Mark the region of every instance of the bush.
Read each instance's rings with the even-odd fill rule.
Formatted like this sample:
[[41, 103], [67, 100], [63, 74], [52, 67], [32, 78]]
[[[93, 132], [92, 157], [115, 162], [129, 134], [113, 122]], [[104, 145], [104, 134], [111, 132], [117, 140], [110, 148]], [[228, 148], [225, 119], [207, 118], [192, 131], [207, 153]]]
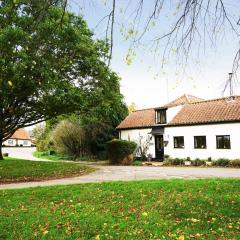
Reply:
[[219, 159], [213, 162], [213, 165], [216, 166], [221, 166], [225, 167], [230, 165], [230, 161], [231, 160], [222, 158], [220, 159]]
[[116, 139], [110, 140], [112, 141], [107, 142], [106, 146], [107, 150], [107, 154], [109, 158], [111, 164], [119, 164], [128, 165], [132, 164], [133, 158], [133, 156], [131, 156], [136, 148], [137, 144], [135, 142], [124, 140]]
[[230, 164], [233, 168], [234, 167], [239, 168], [240, 166], [240, 159], [234, 159], [236, 160], [232, 160]]
[[54, 147], [58, 153], [71, 156], [75, 159], [79, 157], [82, 157], [85, 153], [85, 133], [82, 127], [77, 123], [69, 121], [61, 121], [52, 132], [52, 138], [54, 145]]
[[142, 162], [138, 160], [134, 160], [132, 164], [132, 165], [137, 166], [141, 166], [142, 164]]
[[201, 166], [206, 165], [206, 162], [203, 160], [198, 159], [200, 158], [196, 158], [196, 159], [191, 161], [192, 166]]
[[164, 161], [164, 163], [163, 164], [167, 166], [169, 166], [174, 165], [172, 166], [184, 165], [184, 160], [179, 158], [169, 158], [168, 160]]
[[170, 155], [166, 154], [164, 156], [164, 160], [168, 160], [170, 157]]
[[192, 158], [188, 157], [187, 156], [186, 161], [191, 161], [191, 159]]

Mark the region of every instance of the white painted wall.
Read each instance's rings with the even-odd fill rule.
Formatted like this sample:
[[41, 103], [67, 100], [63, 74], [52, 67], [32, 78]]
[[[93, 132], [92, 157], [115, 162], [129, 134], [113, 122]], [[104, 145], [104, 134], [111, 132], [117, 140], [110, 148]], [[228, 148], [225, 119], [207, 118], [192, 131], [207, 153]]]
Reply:
[[[184, 158], [189, 157], [193, 159], [197, 158], [204, 159], [211, 157], [214, 159], [223, 158], [233, 159], [240, 158], [240, 123], [227, 123], [223, 124], [199, 125], [198, 126], [166, 127], [165, 130], [164, 139], [169, 141], [168, 145], [164, 149], [165, 154], [175, 157]], [[231, 149], [216, 149], [216, 135], [230, 135]], [[207, 148], [205, 149], [194, 149], [194, 136], [206, 136]], [[174, 149], [173, 136], [184, 136], [185, 148], [181, 149]]]
[[166, 113], [167, 117], [167, 123], [171, 122], [172, 120], [176, 115], [183, 107], [183, 105], [179, 105], [181, 106], [172, 107], [167, 109]]
[[[130, 140], [136, 142], [138, 145], [139, 141], [139, 138], [142, 137], [143, 139], [143, 141], [147, 138], [152, 129], [151, 128], [147, 128], [145, 129], [139, 129], [121, 130], [120, 133], [121, 139], [126, 140]], [[151, 154], [154, 159], [155, 157], [155, 143], [153, 135], [149, 147], [148, 154]]]
[[16, 145], [21, 146], [30, 147], [31, 145], [31, 140], [21, 140], [17, 139], [19, 140], [13, 139], [10, 139], [6, 140], [4, 143], [3, 141], [3, 145], [8, 146], [18, 146]]

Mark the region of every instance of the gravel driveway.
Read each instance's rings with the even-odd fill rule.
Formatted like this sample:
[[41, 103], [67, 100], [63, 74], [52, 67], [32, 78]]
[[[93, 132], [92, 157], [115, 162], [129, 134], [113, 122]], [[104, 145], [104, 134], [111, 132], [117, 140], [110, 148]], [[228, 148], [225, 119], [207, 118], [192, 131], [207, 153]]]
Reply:
[[33, 152], [37, 150], [36, 149], [35, 147], [3, 147], [2, 149], [3, 153], [8, 153], [9, 155], [9, 157], [22, 159], [26, 160], [41, 161], [50, 161], [45, 159], [40, 159], [36, 158], [33, 156]]
[[24, 188], [31, 187], [43, 186], [62, 185], [74, 184], [94, 182], [115, 181], [121, 180], [122, 181], [134, 180], [155, 179], [161, 179], [182, 178], [186, 179], [201, 178], [240, 178], [240, 169], [222, 168], [202, 168], [180, 167], [150, 167], [118, 166], [97, 166], [98, 170], [88, 175], [78, 177], [61, 179], [38, 182], [19, 183], [13, 184], [0, 185], [0, 189]]
[[[0, 185], [0, 189], [24, 188], [41, 186], [64, 185], [73, 184], [94, 182], [115, 181], [141, 180], [148, 179], [161, 179], [182, 178], [186, 179], [197, 178], [240, 178], [240, 169], [226, 168], [212, 168], [174, 167], [170, 167], [136, 166], [94, 166], [94, 163], [92, 166], [97, 168], [98, 170], [87, 175], [78, 177], [68, 178], [38, 182], [15, 183], [11, 184]], [[10, 155], [10, 157], [14, 157], [31, 160], [40, 161], [31, 155], [35, 150], [35, 148], [28, 148], [20, 147], [18, 148], [3, 148], [3, 152], [8, 152]], [[47, 161], [49, 160], [39, 160], [41, 161]]]

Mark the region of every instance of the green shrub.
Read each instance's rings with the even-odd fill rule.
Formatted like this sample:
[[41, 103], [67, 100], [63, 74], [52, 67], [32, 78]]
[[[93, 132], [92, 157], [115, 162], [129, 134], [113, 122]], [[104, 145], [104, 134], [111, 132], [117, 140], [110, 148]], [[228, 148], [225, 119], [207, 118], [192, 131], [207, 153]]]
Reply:
[[132, 164], [132, 165], [137, 166], [141, 166], [142, 164], [142, 162], [138, 160], [134, 160]]
[[208, 157], [207, 161], [212, 161], [212, 157]]
[[230, 160], [228, 159], [221, 158], [213, 162], [213, 165], [216, 166], [221, 166], [225, 167], [230, 165]]
[[170, 157], [170, 155], [166, 154], [164, 156], [165, 161], [166, 159], [167, 161]]
[[187, 156], [186, 161], [191, 161], [191, 159], [192, 158], [188, 157]]
[[134, 157], [130, 157], [131, 153], [132, 155], [134, 151], [135, 150], [137, 145], [135, 142], [124, 140], [116, 139], [114, 139], [106, 143], [107, 154], [109, 158], [111, 164], [122, 164], [127, 165], [132, 164], [133, 158]]
[[176, 158], [170, 158], [166, 160], [165, 160], [163, 164], [163, 165], [167, 166], [171, 166], [172, 165], [173, 166], [184, 165], [184, 159]]
[[206, 165], [206, 162], [203, 160], [198, 159], [200, 158], [196, 158], [196, 159], [191, 161], [192, 166], [201, 166]]
[[234, 159], [236, 160], [232, 160], [230, 164], [233, 168], [234, 167], [239, 168], [240, 166], [240, 159]]

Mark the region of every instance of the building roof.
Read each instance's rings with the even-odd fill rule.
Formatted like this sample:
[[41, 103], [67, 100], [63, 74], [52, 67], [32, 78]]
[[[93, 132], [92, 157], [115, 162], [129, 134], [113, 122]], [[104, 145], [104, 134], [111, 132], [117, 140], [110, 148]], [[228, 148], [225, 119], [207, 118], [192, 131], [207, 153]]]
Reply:
[[203, 101], [204, 99], [193, 96], [188, 94], [184, 94], [184, 95], [170, 102], [162, 107], [159, 108], [168, 108], [177, 106], [182, 105], [198, 102]]
[[[172, 126], [186, 125], [199, 124], [218, 123], [227, 122], [240, 121], [240, 96], [236, 96], [233, 101], [229, 98], [222, 98], [210, 100], [205, 100], [189, 95], [184, 95], [158, 109], [168, 108], [180, 105], [184, 105], [180, 111], [176, 115], [167, 125]], [[149, 109], [144, 109], [135, 111], [128, 116], [119, 124], [118, 129], [127, 129], [145, 127], [151, 127], [155, 125], [155, 109], [159, 108], [151, 108]]]
[[9, 138], [14, 139], [19, 139], [26, 140], [30, 140], [30, 138], [28, 132], [23, 128], [19, 129]]
[[138, 110], [134, 111], [127, 116], [117, 127], [117, 129], [123, 129], [138, 128], [147, 127], [151, 127], [155, 125], [155, 109], [153, 108], [148, 108], [150, 109], [146, 109]]
[[168, 125], [184, 125], [199, 124], [210, 123], [225, 122], [240, 121], [240, 97], [238, 96], [233, 100], [226, 98], [222, 98], [210, 100], [203, 101], [190, 104], [186, 104], [176, 115]]

